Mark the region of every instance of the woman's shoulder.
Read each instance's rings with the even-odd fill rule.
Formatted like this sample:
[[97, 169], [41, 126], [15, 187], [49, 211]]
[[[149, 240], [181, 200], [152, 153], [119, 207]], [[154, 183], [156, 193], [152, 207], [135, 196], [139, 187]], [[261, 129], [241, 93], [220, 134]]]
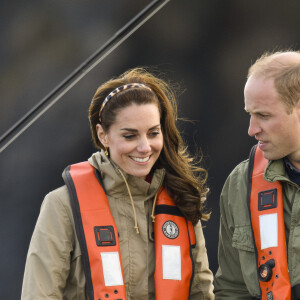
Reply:
[[70, 201], [70, 197], [67, 186], [65, 185], [63, 186], [62, 186], [53, 190], [46, 195], [45, 198], [46, 199], [50, 199], [47, 201], [58, 201], [62, 203], [63, 204], [69, 203]]
[[41, 207], [41, 210], [45, 209], [50, 210], [60, 211], [62, 210], [65, 211], [60, 213], [64, 213], [71, 217], [72, 213], [71, 202], [70, 195], [68, 189], [66, 185], [64, 185], [48, 193], [45, 197]]

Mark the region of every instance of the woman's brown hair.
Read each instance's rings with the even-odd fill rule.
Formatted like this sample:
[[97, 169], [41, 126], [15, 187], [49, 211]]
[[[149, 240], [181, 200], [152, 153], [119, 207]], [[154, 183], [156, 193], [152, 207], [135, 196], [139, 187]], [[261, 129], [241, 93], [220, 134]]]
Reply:
[[163, 80], [155, 76], [143, 68], [135, 68], [126, 72], [119, 77], [109, 80], [98, 88], [92, 100], [89, 110], [90, 127], [94, 144], [99, 149], [104, 149], [97, 136], [96, 125], [99, 124], [99, 112], [104, 99], [115, 89], [121, 86], [132, 83], [142, 83], [149, 87], [151, 91], [145, 88], [134, 88], [128, 89], [116, 94], [106, 104], [101, 115], [101, 124], [104, 130], [108, 132], [110, 127], [114, 122], [118, 112], [133, 103], [139, 105], [151, 103], [157, 104], [160, 114], [164, 145], [159, 158], [153, 168], [164, 168], [166, 172], [164, 183], [165, 188], [185, 217], [196, 224], [199, 219], [206, 220], [209, 218], [209, 214], [205, 214], [202, 210], [206, 195], [208, 190], [206, 186], [207, 173], [205, 169], [198, 166], [198, 164], [194, 163], [195, 159], [190, 156], [179, 132], [176, 126], [177, 112], [177, 106], [174, 93], [170, 86]]

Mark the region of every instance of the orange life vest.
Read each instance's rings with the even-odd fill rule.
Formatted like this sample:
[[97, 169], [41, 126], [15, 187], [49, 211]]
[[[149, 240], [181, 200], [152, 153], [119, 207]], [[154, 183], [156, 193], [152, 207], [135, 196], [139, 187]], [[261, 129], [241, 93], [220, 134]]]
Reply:
[[[63, 177], [70, 193], [73, 213], [78, 240], [82, 251], [84, 269], [86, 278], [88, 295], [90, 300], [106, 299], [125, 300], [126, 296], [119, 244], [117, 227], [110, 211], [107, 197], [101, 184], [100, 174], [87, 161], [67, 167], [63, 173]], [[156, 215], [154, 227], [156, 264], [155, 262], [155, 296], [157, 300], [167, 299], [178, 300], [188, 299], [193, 278], [194, 266], [192, 258], [192, 249], [196, 244], [194, 228], [191, 222], [186, 220], [163, 188], [162, 188], [157, 198], [155, 213]]]
[[282, 186], [280, 182], [270, 183], [264, 179], [264, 171], [269, 161], [263, 157], [263, 153], [256, 144], [251, 151], [249, 161], [249, 184], [248, 191], [249, 207], [250, 211], [252, 228], [254, 236], [257, 258], [258, 276], [261, 292], [261, 299], [266, 300], [291, 300], [291, 285], [289, 279], [287, 260], [285, 232], [283, 209]]

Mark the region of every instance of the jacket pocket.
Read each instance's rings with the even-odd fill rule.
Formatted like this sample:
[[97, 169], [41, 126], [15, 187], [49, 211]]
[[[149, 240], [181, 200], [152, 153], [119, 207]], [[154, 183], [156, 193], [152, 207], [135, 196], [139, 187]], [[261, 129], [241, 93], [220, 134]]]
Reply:
[[237, 226], [235, 227], [232, 239], [232, 246], [238, 250], [238, 256], [243, 279], [245, 284], [248, 291], [252, 297], [259, 297], [260, 293], [259, 283], [257, 277], [257, 265], [254, 244], [253, 235], [251, 225], [245, 225], [243, 226]]
[[252, 229], [250, 225], [246, 225], [242, 226], [237, 226], [235, 227], [232, 239], [232, 246], [238, 250], [242, 250], [246, 251], [253, 252], [255, 251], [254, 247], [254, 243]]

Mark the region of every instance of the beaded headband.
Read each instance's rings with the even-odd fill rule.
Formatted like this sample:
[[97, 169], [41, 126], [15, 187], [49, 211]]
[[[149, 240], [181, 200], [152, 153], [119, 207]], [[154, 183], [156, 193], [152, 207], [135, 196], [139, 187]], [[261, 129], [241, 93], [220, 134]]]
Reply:
[[151, 91], [151, 89], [147, 86], [143, 84], [139, 83], [130, 83], [132, 84], [127, 84], [119, 87], [113, 90], [104, 100], [101, 106], [99, 113], [99, 120], [101, 123], [101, 118], [102, 112], [105, 106], [110, 99], [117, 94], [122, 91], [127, 90], [125, 89], [136, 88], [145, 88]]

